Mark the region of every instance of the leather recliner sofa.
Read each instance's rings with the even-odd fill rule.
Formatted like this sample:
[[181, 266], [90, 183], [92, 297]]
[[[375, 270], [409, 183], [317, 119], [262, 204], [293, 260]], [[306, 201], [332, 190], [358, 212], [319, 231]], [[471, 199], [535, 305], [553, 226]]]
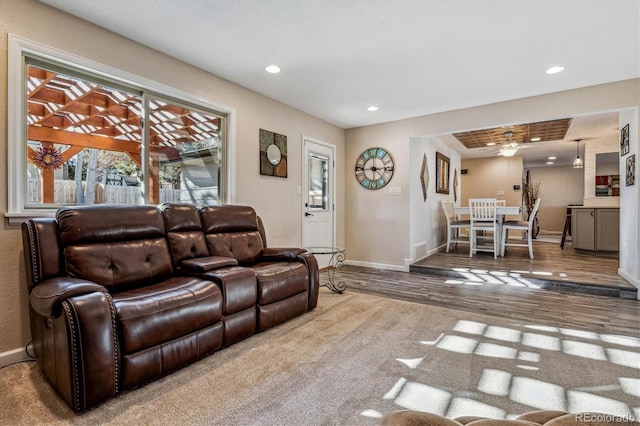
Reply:
[[257, 332], [284, 322], [314, 308], [317, 304], [319, 280], [317, 263], [314, 256], [298, 248], [267, 248], [263, 223], [250, 206], [197, 206], [189, 204], [166, 204], [161, 206], [99, 205], [67, 207], [59, 209], [54, 218], [28, 220], [22, 227], [27, 280], [30, 296], [30, 318], [33, 348], [40, 368], [48, 381], [74, 411], [83, 411], [120, 393], [157, 379]]

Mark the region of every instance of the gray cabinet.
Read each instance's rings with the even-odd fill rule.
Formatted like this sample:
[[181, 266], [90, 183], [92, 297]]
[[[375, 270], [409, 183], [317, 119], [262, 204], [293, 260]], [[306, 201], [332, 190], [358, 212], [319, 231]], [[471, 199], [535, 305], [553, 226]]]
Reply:
[[609, 251], [619, 251], [619, 209], [598, 208], [596, 211], [596, 250]]
[[619, 251], [619, 208], [572, 208], [572, 245], [574, 249], [594, 252], [601, 251]]
[[593, 208], [574, 208], [572, 211], [572, 247], [575, 249], [588, 250], [595, 251], [595, 213]]

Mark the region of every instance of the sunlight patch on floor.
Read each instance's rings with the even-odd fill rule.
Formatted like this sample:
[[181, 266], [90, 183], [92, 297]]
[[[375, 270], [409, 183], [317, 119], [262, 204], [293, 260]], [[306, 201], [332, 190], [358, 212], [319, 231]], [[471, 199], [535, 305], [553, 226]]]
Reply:
[[403, 408], [413, 410], [424, 411], [436, 414], [443, 415], [448, 407], [452, 397], [451, 393], [425, 384], [413, 382], [408, 382], [394, 401], [397, 405]]
[[[640, 347], [640, 338], [610, 334], [600, 334], [588, 331], [531, 324], [513, 324], [509, 327], [490, 325], [480, 321], [460, 320], [452, 327], [451, 334], [441, 333], [435, 340], [419, 342], [425, 345], [425, 356], [417, 358], [395, 358], [411, 370], [417, 370], [435, 348], [463, 355], [472, 355], [513, 361], [499, 361], [506, 369], [484, 368], [475, 389], [463, 387], [458, 390], [453, 382], [443, 386], [436, 386], [400, 378], [383, 397], [402, 408], [433, 413], [451, 418], [463, 415], [483, 416], [497, 419], [513, 417], [514, 413], [507, 413], [493, 399], [494, 405], [483, 402], [483, 395], [507, 398], [516, 403], [536, 409], [575, 412], [583, 411], [598, 412], [627, 417], [640, 415], [640, 408], [610, 397], [614, 391], [640, 398], [640, 377], [620, 377], [612, 383], [595, 383], [590, 386], [566, 388], [561, 384], [526, 376], [542, 369], [541, 363], [547, 351], [560, 352], [560, 356], [578, 357], [599, 362], [608, 362], [624, 367], [640, 369], [640, 353], [619, 347], [635, 348]], [[366, 417], [381, 417], [377, 410], [365, 410], [361, 414]], [[536, 348], [542, 352], [536, 352], [517, 349], [516, 344]], [[496, 361], [488, 361], [489, 366]], [[410, 376], [415, 380], [413, 371]], [[463, 334], [474, 338], [454, 334]]]
[[544, 381], [526, 377], [515, 377], [512, 381], [510, 392], [510, 400], [539, 409], [552, 410], [561, 410], [566, 411], [565, 389], [562, 386]]

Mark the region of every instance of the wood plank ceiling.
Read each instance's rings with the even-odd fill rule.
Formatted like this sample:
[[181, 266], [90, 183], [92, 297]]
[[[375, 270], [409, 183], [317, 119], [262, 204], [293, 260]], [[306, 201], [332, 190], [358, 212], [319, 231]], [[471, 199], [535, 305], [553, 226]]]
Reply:
[[[468, 149], [483, 148], [487, 146], [498, 145], [505, 143], [514, 142], [520, 144], [525, 144], [564, 140], [573, 118], [564, 118], [555, 120], [514, 125], [506, 127], [498, 127], [465, 132], [454, 133], [453, 135]], [[506, 134], [507, 132], [513, 132], [509, 140]]]

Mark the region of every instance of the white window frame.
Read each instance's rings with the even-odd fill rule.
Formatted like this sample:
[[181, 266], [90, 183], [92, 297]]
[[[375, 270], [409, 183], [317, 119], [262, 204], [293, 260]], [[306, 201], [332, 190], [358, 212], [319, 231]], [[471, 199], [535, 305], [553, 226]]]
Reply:
[[192, 93], [107, 65], [9, 33], [8, 40], [8, 96], [7, 100], [8, 116], [8, 145], [7, 149], [8, 167], [8, 209], [5, 215], [11, 225], [18, 225], [33, 217], [53, 217], [58, 208], [47, 206], [25, 207], [26, 183], [26, 151], [24, 146], [26, 127], [26, 101], [24, 75], [25, 77], [23, 55], [34, 56], [55, 61], [64, 65], [163, 96], [192, 104], [203, 109], [209, 109], [226, 115], [226, 144], [224, 148], [225, 154], [223, 161], [225, 185], [221, 190], [222, 202], [226, 205], [235, 201], [236, 112], [235, 108], [203, 98]]

